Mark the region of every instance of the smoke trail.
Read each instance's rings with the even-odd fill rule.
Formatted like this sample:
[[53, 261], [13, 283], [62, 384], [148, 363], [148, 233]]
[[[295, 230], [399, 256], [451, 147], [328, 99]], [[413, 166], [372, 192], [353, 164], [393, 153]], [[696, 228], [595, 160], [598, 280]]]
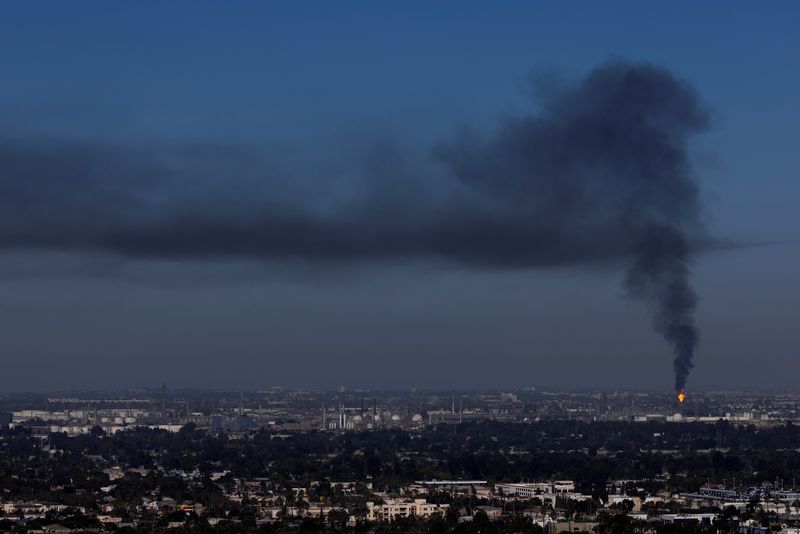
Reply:
[[699, 335], [693, 316], [698, 298], [689, 283], [689, 266], [690, 252], [687, 238], [673, 228], [662, 226], [653, 226], [646, 229], [642, 236], [635, 262], [628, 272], [626, 287], [632, 296], [648, 301], [655, 307], [654, 327], [669, 343], [675, 355], [673, 363], [675, 378], [675, 389], [680, 392], [684, 389], [688, 375], [693, 366], [693, 357]]
[[[125, 257], [193, 261], [236, 259], [259, 261], [305, 260], [315, 265], [439, 259], [485, 269], [529, 268], [560, 266], [628, 265], [625, 286], [629, 294], [653, 305], [655, 327], [675, 352], [676, 388], [684, 387], [699, 334], [693, 316], [697, 299], [689, 283], [689, 263], [694, 252], [710, 241], [703, 229], [698, 188], [688, 154], [689, 140], [709, 127], [709, 113], [690, 84], [653, 65], [614, 61], [599, 66], [573, 84], [541, 83], [535, 111], [502, 120], [493, 132], [466, 131], [432, 148], [411, 152], [389, 145], [364, 151], [369, 155], [298, 172], [294, 165], [243, 147], [153, 145], [138, 149], [64, 140], [24, 140], [18, 136], [0, 137], [0, 250], [50, 250], [86, 254], [103, 253]], [[316, 159], [313, 145], [303, 153], [307, 161]]]

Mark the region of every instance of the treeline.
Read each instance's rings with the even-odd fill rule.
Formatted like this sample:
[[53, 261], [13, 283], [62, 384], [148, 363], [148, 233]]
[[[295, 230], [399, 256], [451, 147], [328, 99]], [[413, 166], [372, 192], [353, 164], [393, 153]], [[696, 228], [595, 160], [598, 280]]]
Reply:
[[[580, 491], [602, 495], [607, 480], [670, 478], [665, 484], [679, 490], [695, 489], [707, 480], [736, 479], [742, 483], [759, 483], [764, 480], [800, 478], [800, 457], [797, 427], [790, 423], [766, 429], [728, 424], [690, 424], [547, 421], [529, 424], [484, 422], [444, 425], [415, 432], [395, 429], [340, 433], [313, 431], [280, 436], [265, 430], [236, 439], [225, 434], [212, 434], [189, 425], [177, 433], [141, 428], [106, 436], [100, 430], [76, 438], [54, 433], [46, 441], [32, 436], [24, 429], [3, 430], [0, 434], [0, 485], [16, 495], [41, 495], [56, 487], [60, 493], [73, 493], [79, 505], [81, 492], [95, 492], [110, 481], [102, 469], [118, 465], [124, 468], [160, 469], [148, 476], [128, 475], [114, 490], [124, 499], [158, 486], [162, 493], [185, 497], [203, 488], [209, 501], [219, 497], [211, 483], [204, 484], [211, 472], [229, 470], [228, 484], [235, 478], [265, 477], [271, 482], [295, 485], [314, 480], [371, 481], [377, 489], [397, 489], [419, 479], [483, 479], [491, 481], [517, 481], [562, 478], [575, 480]], [[200, 473], [200, 482], [189, 488], [183, 480], [164, 474], [174, 470]], [[723, 449], [714, 450], [719, 436]]]

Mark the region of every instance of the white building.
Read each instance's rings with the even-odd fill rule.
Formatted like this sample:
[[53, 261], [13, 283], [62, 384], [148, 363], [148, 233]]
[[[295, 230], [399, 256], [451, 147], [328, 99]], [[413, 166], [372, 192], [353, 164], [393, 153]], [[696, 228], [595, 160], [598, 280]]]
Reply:
[[558, 481], [529, 483], [502, 483], [495, 486], [496, 490], [506, 496], [516, 496], [526, 498], [531, 498], [539, 496], [557, 495], [560, 497], [565, 497], [572, 494], [575, 489], [574, 481], [568, 480], [556, 480]]
[[547, 482], [548, 483], [510, 483], [496, 484], [495, 488], [498, 493], [502, 492], [503, 495], [508, 496], [516, 496], [526, 498], [532, 498], [538, 496], [548, 495], [553, 493], [551, 483]]
[[390, 499], [381, 504], [376, 504], [373, 502], [367, 502], [367, 519], [375, 521], [391, 521], [400, 518], [416, 517], [427, 518], [434, 514], [438, 513], [444, 515], [449, 507], [447, 504], [429, 504], [426, 499]]

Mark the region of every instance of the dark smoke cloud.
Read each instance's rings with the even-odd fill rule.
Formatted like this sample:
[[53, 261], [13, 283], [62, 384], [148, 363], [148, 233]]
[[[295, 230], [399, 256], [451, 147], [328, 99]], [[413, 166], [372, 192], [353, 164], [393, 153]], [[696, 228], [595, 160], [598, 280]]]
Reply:
[[537, 112], [503, 120], [493, 133], [466, 131], [420, 156], [400, 150], [388, 143], [370, 148], [368, 155], [351, 163], [301, 170], [255, 149], [201, 145], [128, 148], [59, 140], [0, 140], [0, 249], [111, 253], [126, 257], [188, 260], [228, 258], [354, 262], [435, 258], [486, 268], [528, 268], [570, 265], [594, 265], [611, 260], [629, 262], [626, 288], [631, 295], [653, 303], [656, 328], [675, 349], [676, 387], [683, 388], [698, 337], [692, 315], [697, 299], [689, 284], [689, 262], [695, 250], [708, 240], [701, 224], [701, 203], [686, 148], [690, 138], [708, 127], [709, 114], [689, 84], [655, 66], [615, 61], [600, 66], [575, 84], [559, 84], [550, 79], [541, 85]]
[[[703, 239], [699, 195], [687, 153], [688, 138], [708, 127], [709, 115], [693, 90], [664, 70], [650, 66], [611, 63], [594, 71], [576, 87], [557, 90], [548, 78], [543, 109], [536, 115], [509, 120], [495, 137], [483, 142], [468, 135], [459, 143], [441, 150], [460, 178], [490, 196], [530, 209], [534, 227], [551, 229], [557, 243], [588, 251], [622, 249], [631, 262], [625, 282], [629, 294], [654, 306], [654, 326], [673, 348], [676, 391], [684, 388], [699, 336], [693, 316], [698, 298], [689, 283], [689, 266], [693, 243]], [[582, 238], [591, 240], [588, 248]]]
[[644, 229], [640, 244], [626, 280], [626, 286], [632, 296], [648, 301], [655, 306], [654, 327], [669, 343], [675, 355], [673, 364], [675, 376], [675, 391], [684, 389], [688, 375], [693, 365], [693, 357], [699, 334], [694, 322], [694, 313], [698, 298], [689, 283], [689, 267], [690, 251], [686, 237], [672, 227], [660, 225], [653, 225]]

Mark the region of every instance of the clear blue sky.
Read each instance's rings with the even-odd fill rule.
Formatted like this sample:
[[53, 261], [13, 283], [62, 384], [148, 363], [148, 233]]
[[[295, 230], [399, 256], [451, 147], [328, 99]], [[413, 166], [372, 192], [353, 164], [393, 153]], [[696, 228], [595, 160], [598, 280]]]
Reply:
[[[459, 126], [490, 127], [498, 118], [528, 111], [533, 106], [524, 86], [529, 72], [553, 69], [570, 80], [615, 56], [658, 64], [693, 84], [713, 111], [713, 128], [692, 147], [712, 234], [743, 242], [780, 244], [709, 253], [697, 259], [694, 282], [702, 298], [698, 318], [703, 334], [693, 384], [793, 385], [800, 366], [800, 322], [796, 273], [800, 271], [799, 181], [800, 5], [796, 2], [407, 2], [400, 4], [369, 2], [87, 2], [6, 2], [0, 9], [0, 138], [100, 141], [122, 146], [199, 142], [254, 146], [271, 153], [286, 154], [298, 165], [383, 134], [417, 148], [451, 136]], [[289, 272], [279, 266], [206, 263], [188, 265], [8, 251], [0, 275], [1, 389], [111, 385], [268, 386], [415, 386], [636, 385], [669, 387], [669, 355], [639, 304], [620, 297], [620, 273], [559, 271], [483, 272], [428, 266], [341, 271], [323, 277]]]

